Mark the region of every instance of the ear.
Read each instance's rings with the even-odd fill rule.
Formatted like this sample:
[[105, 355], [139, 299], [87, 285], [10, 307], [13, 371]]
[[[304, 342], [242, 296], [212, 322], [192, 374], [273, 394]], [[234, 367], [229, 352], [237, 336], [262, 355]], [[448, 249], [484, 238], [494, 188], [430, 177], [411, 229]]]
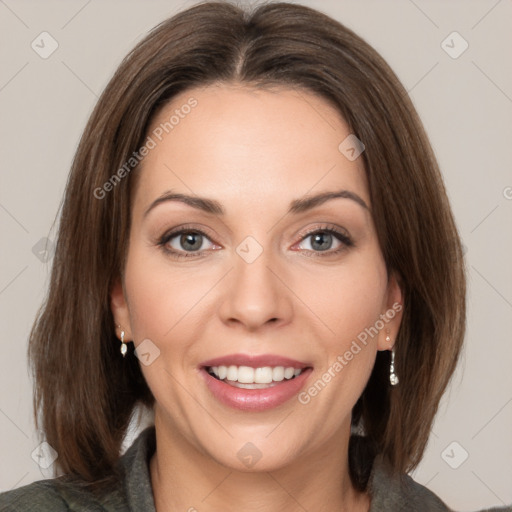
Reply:
[[125, 331], [125, 341], [131, 341], [133, 340], [129, 310], [122, 283], [120, 277], [115, 283], [111, 290], [110, 297], [110, 302], [112, 314], [116, 325], [116, 333], [120, 340], [120, 332]]
[[403, 293], [397, 277], [394, 272], [389, 276], [387, 292], [384, 306], [384, 310], [380, 316], [385, 326], [380, 330], [377, 342], [377, 346], [378, 350], [392, 350], [401, 324], [403, 311]]

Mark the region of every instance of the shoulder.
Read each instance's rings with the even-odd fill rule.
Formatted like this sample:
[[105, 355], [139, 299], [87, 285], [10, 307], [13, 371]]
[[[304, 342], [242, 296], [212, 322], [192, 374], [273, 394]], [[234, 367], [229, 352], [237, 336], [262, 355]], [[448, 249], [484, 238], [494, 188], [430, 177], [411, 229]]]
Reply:
[[34, 512], [39, 511], [43, 512], [50, 511], [60, 512], [69, 510], [67, 505], [59, 493], [53, 480], [41, 480], [25, 486], [0, 494], [0, 512], [21, 511]]
[[[368, 485], [369, 492], [372, 498], [370, 512], [383, 512], [387, 511], [394, 512], [404, 511], [427, 512], [454, 512], [446, 503], [426, 487], [416, 482], [408, 474], [393, 474], [390, 465], [380, 456], [376, 456]], [[512, 512], [512, 507], [486, 509], [479, 512]]]
[[369, 483], [369, 490], [372, 497], [370, 512], [378, 512], [393, 511], [393, 512], [414, 510], [416, 512], [453, 512], [441, 499], [428, 489], [415, 481], [407, 474], [394, 474], [390, 466], [382, 457], [377, 456], [374, 462]]
[[65, 477], [61, 477], [37, 481], [25, 486], [0, 494], [0, 512], [54, 512], [84, 510], [88, 512], [123, 512], [131, 510], [142, 510], [150, 512], [154, 512], [154, 507], [148, 467], [148, 459], [155, 449], [155, 437], [154, 426], [143, 431], [119, 460], [115, 478], [113, 477], [108, 486], [103, 486], [101, 492], [98, 487], [94, 492], [85, 486], [83, 482]]
[[94, 494], [79, 484], [60, 478], [37, 481], [25, 486], [0, 494], [0, 512], [57, 512], [75, 510], [86, 510], [90, 512], [115, 512], [128, 510], [123, 495], [117, 487], [101, 494]]

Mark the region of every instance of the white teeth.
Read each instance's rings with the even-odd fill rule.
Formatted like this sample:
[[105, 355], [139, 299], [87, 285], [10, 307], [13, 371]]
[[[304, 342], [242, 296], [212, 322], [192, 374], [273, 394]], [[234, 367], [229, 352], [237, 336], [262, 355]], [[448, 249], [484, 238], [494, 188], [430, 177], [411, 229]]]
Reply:
[[264, 367], [254, 368], [246, 366], [238, 366], [232, 365], [230, 366], [216, 366], [210, 367], [210, 372], [221, 380], [236, 381], [243, 384], [269, 384], [273, 382], [279, 382], [285, 379], [288, 380], [301, 374], [302, 370], [291, 367], [275, 366], [277, 367]]
[[289, 367], [284, 370], [284, 375], [285, 379], [291, 379], [294, 375], [294, 369], [293, 367]]
[[249, 384], [255, 382], [254, 374], [255, 374], [253, 367], [241, 366], [239, 367], [238, 368], [238, 378], [232, 380], [238, 380], [238, 382], [243, 383]]
[[[226, 366], [222, 366], [218, 368], [218, 374], [217, 372], [218, 377], [220, 380], [224, 380], [226, 378], [227, 374], [227, 368]], [[215, 366], [214, 368], [216, 368]]]
[[[264, 367], [260, 368], [256, 368], [254, 371], [254, 383], [260, 383], [264, 384], [271, 383], [273, 379], [273, 371], [271, 367]], [[239, 382], [241, 382], [240, 380], [239, 378]]]
[[236, 381], [238, 378], [238, 368], [235, 366], [230, 366], [227, 368], [227, 372], [226, 377], [228, 380], [232, 380]]
[[277, 381], [278, 382], [284, 380], [284, 367], [280, 366], [278, 367], [273, 368], [272, 375], [272, 377], [273, 381]]

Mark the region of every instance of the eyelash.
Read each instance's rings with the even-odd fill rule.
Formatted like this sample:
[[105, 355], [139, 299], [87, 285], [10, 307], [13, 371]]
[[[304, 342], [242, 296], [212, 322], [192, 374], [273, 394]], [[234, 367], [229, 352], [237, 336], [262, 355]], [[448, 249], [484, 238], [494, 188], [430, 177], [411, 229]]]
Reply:
[[[340, 253], [349, 247], [353, 247], [355, 244], [347, 235], [335, 227], [330, 225], [326, 225], [309, 230], [301, 235], [300, 243], [310, 236], [320, 233], [325, 233], [333, 235], [336, 239], [342, 243], [342, 246], [335, 250], [319, 251], [315, 251], [305, 250], [311, 253], [308, 257], [323, 257], [332, 256]], [[173, 249], [169, 249], [167, 245], [171, 240], [179, 235], [192, 233], [200, 235], [210, 240], [209, 236], [203, 230], [191, 227], [185, 226], [177, 230], [165, 233], [160, 239], [157, 244], [168, 255], [176, 259], [180, 259], [194, 257], [204, 257], [204, 253], [208, 251], [178, 252]]]

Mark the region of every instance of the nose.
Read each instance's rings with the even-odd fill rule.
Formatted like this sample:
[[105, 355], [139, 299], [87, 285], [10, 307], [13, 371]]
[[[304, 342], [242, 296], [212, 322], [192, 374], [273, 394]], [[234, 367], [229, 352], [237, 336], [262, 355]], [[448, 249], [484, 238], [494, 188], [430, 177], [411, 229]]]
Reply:
[[270, 249], [262, 252], [255, 260], [250, 263], [238, 255], [234, 253], [234, 267], [224, 282], [224, 291], [223, 298], [219, 313], [223, 322], [227, 324], [239, 324], [244, 326], [247, 331], [254, 331], [260, 329], [267, 324], [277, 326], [290, 322], [293, 314], [293, 305], [292, 301], [293, 293], [286, 283], [286, 276], [284, 271], [280, 271], [280, 266], [276, 264], [276, 258], [272, 258]]

